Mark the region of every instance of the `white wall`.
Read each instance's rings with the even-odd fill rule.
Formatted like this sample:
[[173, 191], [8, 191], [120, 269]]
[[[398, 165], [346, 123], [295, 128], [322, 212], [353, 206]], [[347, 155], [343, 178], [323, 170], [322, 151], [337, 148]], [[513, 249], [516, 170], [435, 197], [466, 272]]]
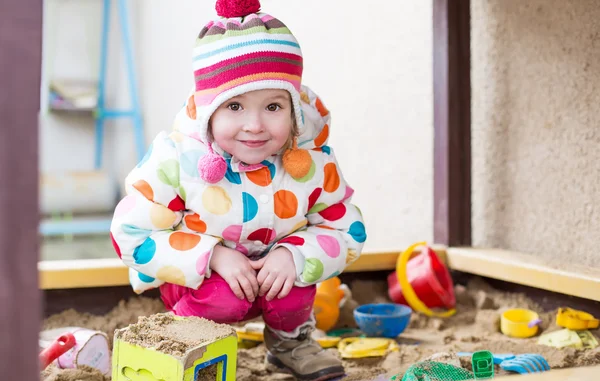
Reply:
[[[102, 1], [58, 0], [45, 0], [44, 5], [44, 18], [42, 84], [41, 90], [42, 110], [40, 117], [40, 168], [42, 172], [79, 171], [86, 171], [94, 169], [94, 121], [90, 115], [47, 112], [45, 107], [49, 82], [53, 78], [76, 78], [97, 80], [99, 76], [100, 44], [102, 13]], [[106, 92], [107, 107], [123, 109], [129, 107], [129, 95], [120, 32], [120, 25], [117, 16], [116, 2], [112, 2]], [[132, 124], [128, 119], [118, 121], [108, 121], [105, 125], [104, 169], [114, 177], [115, 181], [122, 182], [124, 174], [124, 168], [133, 166], [137, 160], [133, 146]], [[130, 5], [130, 12], [136, 14], [137, 2]], [[132, 18], [132, 27], [135, 32], [135, 18]]]
[[[354, 201], [363, 211], [369, 233], [367, 250], [399, 249], [417, 240], [430, 240], [432, 235], [432, 84], [431, 53], [432, 39], [431, 2], [418, 0], [372, 0], [367, 7], [359, 3], [350, 7], [347, 1], [337, 0], [320, 1], [316, 0], [290, 1], [262, 0], [263, 10], [282, 20], [298, 38], [303, 50], [305, 61], [304, 82], [320, 95], [332, 113], [333, 121], [330, 143], [336, 151], [346, 177], [356, 190]], [[182, 0], [172, 1], [140, 1], [138, 11], [140, 54], [140, 71], [145, 121], [149, 135], [154, 135], [163, 129], [170, 129], [175, 112], [179, 109], [193, 83], [191, 67], [191, 48], [198, 33], [206, 22], [215, 15], [214, 1]]]

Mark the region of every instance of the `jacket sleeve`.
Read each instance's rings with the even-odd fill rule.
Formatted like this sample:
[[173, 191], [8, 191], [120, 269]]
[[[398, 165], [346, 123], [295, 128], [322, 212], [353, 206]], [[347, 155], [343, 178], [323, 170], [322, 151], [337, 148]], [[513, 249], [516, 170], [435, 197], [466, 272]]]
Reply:
[[272, 249], [283, 246], [287, 248], [292, 252], [297, 273], [296, 285], [301, 287], [317, 283], [338, 275], [344, 270], [346, 266], [355, 261], [360, 255], [366, 239], [366, 233], [365, 228], [360, 210], [350, 202], [354, 191], [345, 181], [336, 160], [332, 149], [328, 155], [324, 154], [323, 180], [321, 186], [314, 190], [309, 199], [309, 211], [307, 215], [308, 224], [305, 228], [289, 235], [278, 242]]
[[208, 265], [215, 245], [219, 242], [218, 238], [203, 234], [205, 226], [197, 215], [185, 208], [185, 191], [180, 184], [180, 167], [175, 143], [163, 131], [153, 142], [145, 156], [126, 178], [126, 195], [116, 207], [111, 225], [111, 236], [115, 250], [125, 265], [129, 267], [130, 281], [135, 292], [139, 293], [158, 286], [165, 282], [176, 284], [192, 288], [198, 288], [206, 275], [210, 276]]

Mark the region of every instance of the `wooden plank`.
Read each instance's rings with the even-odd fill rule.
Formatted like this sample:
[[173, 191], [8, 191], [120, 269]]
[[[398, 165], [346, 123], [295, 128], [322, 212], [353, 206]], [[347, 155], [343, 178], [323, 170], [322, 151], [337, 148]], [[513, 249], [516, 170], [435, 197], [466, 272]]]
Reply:
[[554, 370], [547, 372], [531, 374], [519, 376], [509, 376], [494, 378], [495, 381], [573, 381], [590, 381], [597, 380], [600, 373], [600, 366], [592, 367], [574, 368]]
[[39, 287], [42, 289], [56, 289], [79, 288], [101, 287], [129, 285], [127, 267], [117, 258], [107, 258], [105, 259], [67, 260], [51, 261], [42, 261], [38, 264], [38, 268], [40, 275]]
[[39, 221], [38, 190], [38, 116], [40, 104], [41, 57], [42, 35], [42, 2], [38, 0], [18, 0], [0, 2], [0, 180], [0, 266], [1, 294], [0, 325], [3, 334], [0, 343], [0, 373], [3, 380], [39, 380], [37, 361], [41, 306], [36, 269], [39, 247], [37, 227]]
[[470, 0], [433, 0], [433, 35], [434, 139], [434, 242], [448, 246], [469, 246], [471, 242], [471, 130], [470, 37]]
[[447, 248], [447, 259], [449, 267], [456, 270], [487, 277], [583, 298], [600, 301], [600, 270], [559, 261], [553, 261], [544, 259], [528, 254], [496, 249], [460, 248]]
[[[42, 261], [38, 264], [39, 276], [39, 287], [44, 290], [120, 286], [129, 285], [127, 269], [118, 258], [100, 259]], [[391, 270], [395, 268], [397, 259], [402, 251], [366, 252], [355, 262], [347, 268], [344, 272], [357, 272]], [[445, 246], [432, 246], [442, 260], [445, 260]]]

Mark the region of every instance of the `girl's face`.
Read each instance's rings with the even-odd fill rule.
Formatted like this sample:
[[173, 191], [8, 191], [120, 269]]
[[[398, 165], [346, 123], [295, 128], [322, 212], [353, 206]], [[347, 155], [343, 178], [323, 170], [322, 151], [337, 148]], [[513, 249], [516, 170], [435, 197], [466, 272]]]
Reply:
[[222, 104], [211, 116], [209, 136], [225, 151], [246, 164], [257, 164], [281, 150], [289, 141], [293, 126], [293, 112], [290, 94], [286, 90], [274, 89], [267, 89], [249, 92], [233, 98]]

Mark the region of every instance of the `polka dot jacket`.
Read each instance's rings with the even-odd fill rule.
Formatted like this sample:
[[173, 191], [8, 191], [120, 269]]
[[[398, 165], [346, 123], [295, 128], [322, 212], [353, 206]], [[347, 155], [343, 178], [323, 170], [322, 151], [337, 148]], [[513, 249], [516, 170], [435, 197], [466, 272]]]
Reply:
[[305, 286], [317, 283], [339, 274], [360, 255], [366, 238], [365, 228], [359, 208], [351, 204], [353, 190], [345, 181], [332, 149], [328, 144], [330, 114], [318, 97], [306, 86], [301, 93], [304, 130], [298, 141], [300, 148], [308, 150], [312, 159], [311, 171], [304, 177], [297, 180], [284, 171], [281, 155], [274, 155], [258, 165], [247, 166], [224, 153], [228, 168], [224, 179], [215, 184], [209, 184], [200, 179], [197, 162], [208, 151], [195, 132], [197, 125], [186, 104], [176, 116], [173, 133], [159, 133], [149, 148], [145, 156], [126, 178], [126, 195], [116, 207], [111, 227], [111, 237], [117, 254], [129, 268], [130, 283], [137, 294], [167, 282], [198, 289], [205, 277], [210, 277], [209, 263], [214, 246], [220, 244], [233, 248], [253, 259], [258, 259], [277, 247], [284, 246], [292, 252], [297, 274], [296, 286]]

